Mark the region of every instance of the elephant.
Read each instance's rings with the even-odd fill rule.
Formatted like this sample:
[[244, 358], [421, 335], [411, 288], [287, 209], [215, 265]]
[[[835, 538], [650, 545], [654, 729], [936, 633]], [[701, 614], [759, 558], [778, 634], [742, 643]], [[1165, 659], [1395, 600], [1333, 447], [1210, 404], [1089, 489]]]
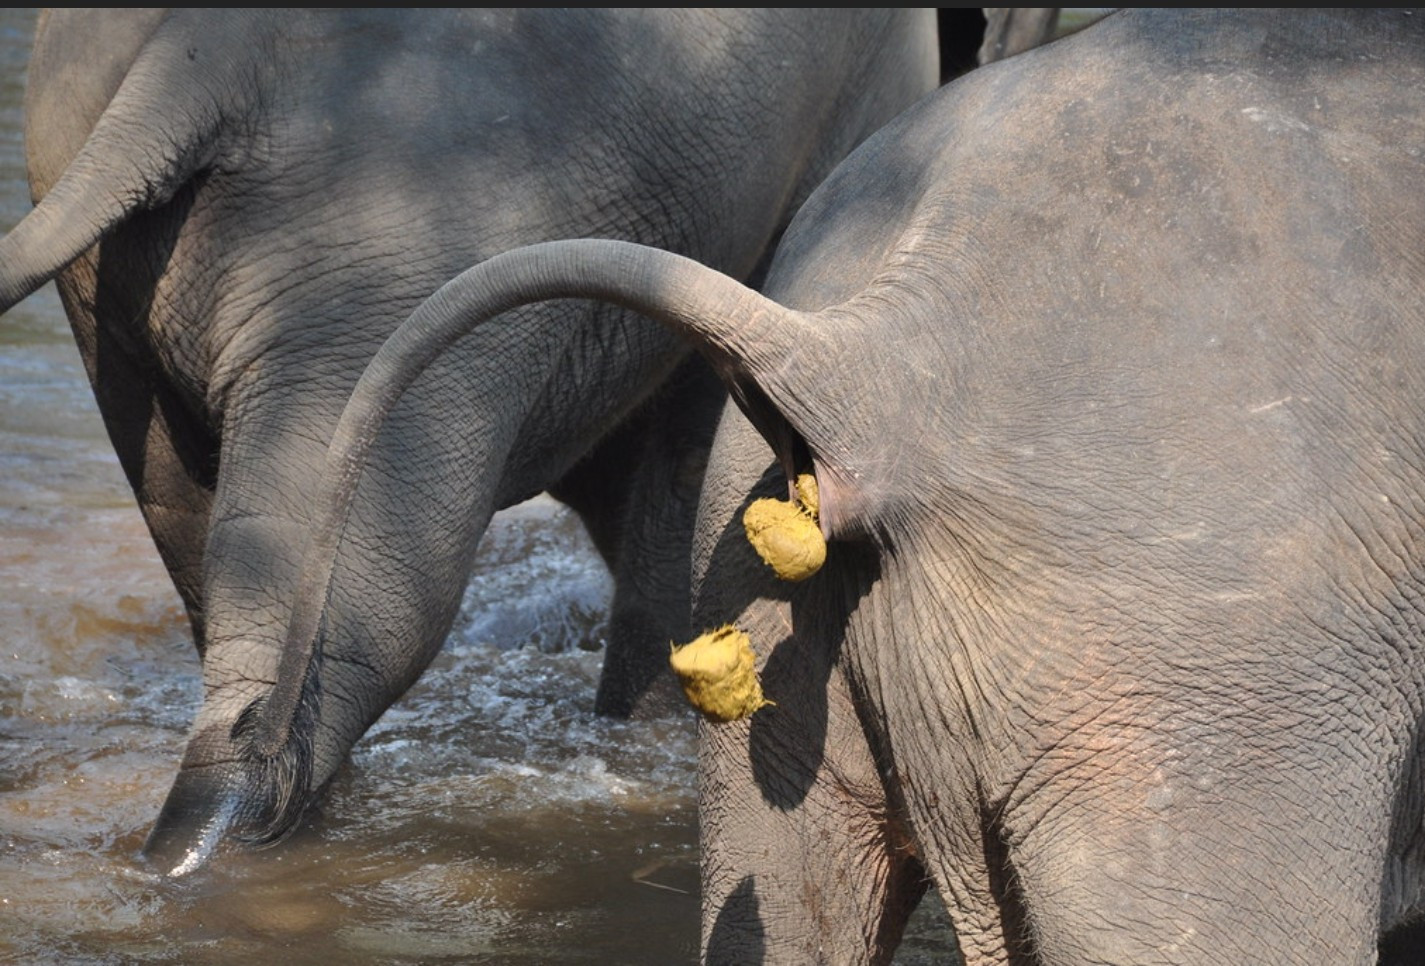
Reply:
[[48, 10], [39, 21], [26, 92], [26, 158], [36, 207], [0, 241], [0, 307], [55, 279], [108, 431], [161, 556], [185, 605], [202, 663], [203, 695], [178, 772], [143, 852], [166, 875], [200, 869], [220, 847], [273, 844], [294, 827], [363, 733], [419, 675], [439, 649], [456, 613], [477, 545], [492, 513], [546, 490], [579, 512], [615, 579], [599, 711], [615, 715], [685, 713], [664, 665], [668, 640], [687, 633], [692, 509], [725, 390], [687, 344], [646, 318], [586, 303], [532, 307], [498, 321], [439, 366], [391, 417], [400, 430], [373, 460], [320, 617], [321, 665], [297, 683], [301, 705], [282, 757], [251, 760], [248, 731], [275, 684], [318, 477], [332, 428], [362, 368], [394, 327], [444, 281], [471, 263], [507, 248], [575, 234], [621, 239], [677, 250], [755, 285], [793, 211], [853, 146], [939, 83], [933, 9], [532, 9]]
[[[927, 888], [943, 897], [967, 965], [1419, 963], [1425, 856], [1425, 365], [1425, 19], [1406, 10], [1122, 9], [1074, 35], [969, 73], [932, 93], [862, 144], [816, 189], [783, 236], [761, 292], [680, 254], [601, 239], [565, 239], [503, 253], [452, 278], [400, 326], [362, 374], [335, 431], [317, 503], [333, 534], [396, 398], [445, 352], [517, 304], [580, 297], [636, 309], [693, 343], [730, 390], [705, 473], [693, 546], [694, 620], [718, 642], [743, 634], [761, 682], [702, 718], [698, 769], [704, 963], [886, 963]], [[782, 581], [749, 541], [751, 508], [777, 497], [794, 498], [825, 558]], [[319, 600], [333, 552], [314, 543], [303, 570]]]

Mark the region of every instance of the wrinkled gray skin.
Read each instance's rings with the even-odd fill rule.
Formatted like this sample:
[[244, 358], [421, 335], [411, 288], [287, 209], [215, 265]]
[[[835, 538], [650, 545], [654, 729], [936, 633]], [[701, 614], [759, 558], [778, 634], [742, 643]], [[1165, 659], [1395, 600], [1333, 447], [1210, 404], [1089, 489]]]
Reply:
[[[763, 297], [684, 259], [607, 242], [566, 242], [499, 256], [443, 287], [386, 346], [358, 385], [329, 459], [327, 494], [373, 440], [391, 391], [461, 332], [520, 299], [583, 294], [637, 307], [694, 340], [734, 392], [710, 456], [695, 547], [695, 615], [704, 627], [732, 620], [751, 634], [771, 707], [742, 722], [703, 726], [700, 773], [705, 961], [712, 963], [886, 963], [928, 878], [944, 897], [968, 964], [1370, 964], [1421, 961], [1422, 715], [1425, 708], [1425, 60], [1425, 18], [1405, 12], [1129, 10], [1054, 44], [972, 73], [933, 94], [858, 149], [811, 198], [781, 242]], [[810, 469], [819, 481], [828, 563], [804, 584], [779, 585], [748, 547], [739, 516], [752, 497], [790, 494], [789, 477]]]
[[7, 306], [55, 277], [107, 426], [159, 549], [186, 604], [203, 663], [204, 696], [179, 775], [145, 850], [163, 870], [180, 873], [200, 865], [225, 837], [263, 843], [287, 832], [366, 728], [411, 684], [438, 650], [456, 611], [477, 543], [493, 511], [549, 489], [580, 512], [617, 579], [600, 710], [620, 715], [663, 708], [668, 641], [686, 636], [691, 514], [723, 389], [681, 341], [649, 321], [591, 304], [532, 307], [494, 321], [439, 365], [401, 404], [363, 482], [320, 619], [319, 665], [294, 659], [293, 706], [252, 737], [277, 674], [314, 492], [332, 427], [361, 369], [396, 324], [455, 272], [497, 251], [570, 234], [630, 239], [682, 252], [741, 279], [751, 276], [798, 204], [852, 147], [937, 82], [933, 10], [311, 10], [50, 11], [40, 23], [29, 75], [26, 148], [37, 210], [0, 243], [0, 304]]

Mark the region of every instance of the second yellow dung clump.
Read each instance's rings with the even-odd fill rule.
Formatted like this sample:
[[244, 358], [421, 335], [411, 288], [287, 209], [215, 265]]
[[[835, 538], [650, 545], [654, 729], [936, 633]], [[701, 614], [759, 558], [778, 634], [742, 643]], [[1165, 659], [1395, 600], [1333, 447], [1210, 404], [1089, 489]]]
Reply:
[[687, 645], [674, 648], [670, 656], [670, 664], [691, 704], [708, 717], [717, 721], [730, 721], [747, 717], [759, 709], [774, 703], [765, 699], [755, 667], [755, 657], [747, 634], [730, 624], [702, 635]]
[[747, 537], [758, 554], [774, 571], [781, 580], [800, 581], [817, 572], [825, 561], [826, 547], [820, 528], [818, 517], [819, 503], [816, 479], [812, 474], [800, 474], [795, 483], [797, 503], [767, 498], [754, 500], [744, 513], [743, 522]]

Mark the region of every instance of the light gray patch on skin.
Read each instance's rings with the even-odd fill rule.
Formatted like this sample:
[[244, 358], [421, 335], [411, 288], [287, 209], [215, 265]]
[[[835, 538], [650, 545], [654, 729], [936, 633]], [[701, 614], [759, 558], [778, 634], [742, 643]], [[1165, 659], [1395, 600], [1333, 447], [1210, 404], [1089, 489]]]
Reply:
[[1254, 407], [1248, 411], [1252, 414], [1257, 414], [1271, 410], [1291, 402], [1293, 397], [1287, 396], [1276, 400]]
[[1145, 804], [1151, 811], [1162, 811], [1170, 807], [1175, 797], [1174, 791], [1171, 786], [1164, 782], [1151, 789], [1146, 797]]
[[1241, 108], [1241, 113], [1254, 122], [1263, 125], [1269, 133], [1281, 133], [1291, 131], [1309, 131], [1311, 126], [1295, 117], [1279, 112], [1271, 111], [1256, 107]]

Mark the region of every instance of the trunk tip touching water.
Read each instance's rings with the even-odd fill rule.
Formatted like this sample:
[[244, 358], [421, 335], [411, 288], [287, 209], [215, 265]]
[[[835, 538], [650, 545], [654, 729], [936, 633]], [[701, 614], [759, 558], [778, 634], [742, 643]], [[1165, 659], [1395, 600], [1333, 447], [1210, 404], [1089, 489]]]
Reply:
[[141, 851], [142, 859], [168, 877], [184, 876], [207, 864], [216, 852], [232, 825], [234, 816], [241, 809], [241, 796], [237, 793], [230, 770], [191, 768], [180, 772]]
[[227, 840], [242, 846], [261, 848], [278, 843], [294, 830], [312, 799], [313, 746], [319, 690], [316, 661], [305, 678], [296, 714], [283, 744], [272, 754], [261, 754], [254, 745], [265, 697], [248, 703], [227, 735], [219, 728], [210, 728], [191, 738], [182, 766], [140, 854], [168, 877], [182, 877], [210, 863]]

